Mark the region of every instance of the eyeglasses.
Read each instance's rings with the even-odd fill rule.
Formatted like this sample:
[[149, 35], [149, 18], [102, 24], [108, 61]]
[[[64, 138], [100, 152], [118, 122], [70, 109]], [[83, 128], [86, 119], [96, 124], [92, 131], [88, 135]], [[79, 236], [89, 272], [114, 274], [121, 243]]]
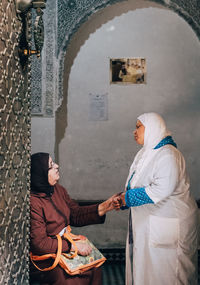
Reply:
[[57, 164], [52, 161], [49, 168], [48, 167], [48, 171], [51, 169], [55, 168], [55, 167]]

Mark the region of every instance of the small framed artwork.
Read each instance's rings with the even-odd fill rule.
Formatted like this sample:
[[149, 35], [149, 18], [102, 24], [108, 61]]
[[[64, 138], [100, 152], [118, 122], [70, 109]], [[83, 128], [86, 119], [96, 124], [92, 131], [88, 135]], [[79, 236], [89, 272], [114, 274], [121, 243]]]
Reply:
[[110, 83], [113, 84], [145, 84], [146, 82], [146, 59], [144, 58], [122, 58], [118, 59], [110, 59]]

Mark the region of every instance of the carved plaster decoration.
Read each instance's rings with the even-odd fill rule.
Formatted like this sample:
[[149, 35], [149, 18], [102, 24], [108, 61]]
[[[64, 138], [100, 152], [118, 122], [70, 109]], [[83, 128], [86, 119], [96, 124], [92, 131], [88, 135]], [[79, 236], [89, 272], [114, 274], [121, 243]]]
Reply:
[[[31, 78], [32, 76], [31, 84], [31, 113], [35, 115], [42, 115], [43, 113], [43, 109], [42, 111], [43, 106], [42, 93], [42, 57], [38, 58], [34, 56], [35, 57], [31, 57]], [[35, 9], [32, 12], [32, 26], [33, 28], [37, 15]], [[32, 38], [31, 49], [34, 49], [35, 47], [34, 40], [33, 42], [34, 35], [34, 31], [32, 28]]]
[[[54, 108], [55, 80], [56, 76], [55, 75], [55, 49], [56, 45], [55, 41], [56, 27], [56, 0], [48, 0], [46, 4], [46, 8], [43, 15], [44, 23], [44, 29], [45, 33], [44, 38], [44, 45], [41, 56], [39, 60], [32, 58], [32, 115], [41, 115], [47, 117], [52, 117], [54, 114]], [[36, 16], [35, 13], [32, 18], [33, 22], [35, 22]]]
[[57, 105], [59, 106], [62, 101], [63, 93], [62, 89], [63, 81], [64, 57], [65, 59], [66, 50], [72, 36], [84, 22], [86, 22], [89, 16], [95, 13], [99, 10], [104, 8], [110, 5], [121, 2], [126, 0], [86, 0], [78, 1], [72, 0], [68, 1], [62, 0], [58, 0], [58, 21], [57, 28], [59, 32], [57, 34], [57, 55], [59, 63], [58, 78], [58, 90]]
[[[73, 0], [69, 1], [62, 0], [58, 0], [58, 5], [57, 44], [58, 71], [57, 102], [58, 107], [61, 104], [63, 96], [63, 79], [64, 61], [66, 53], [67, 48], [71, 38], [81, 25], [83, 23], [87, 20], [90, 15], [107, 6], [119, 2], [126, 1], [124, 0], [109, 0], [105, 1], [99, 0], [89, 0], [77, 1]], [[186, 20], [196, 33], [200, 39], [200, 2], [195, 0], [187, 1], [189, 0], [153, 0], [151, 1], [161, 4], [177, 13]]]
[[44, 42], [44, 25], [42, 17], [43, 13], [43, 11], [39, 8], [37, 8], [36, 12], [37, 14], [34, 25], [34, 38], [35, 46], [36, 50], [41, 52]]
[[[0, 186], [0, 257], [0, 284], [29, 284], [29, 212], [30, 158], [30, 67], [29, 58], [22, 69], [18, 50], [23, 24], [16, 14], [14, 1], [0, 0], [0, 26], [3, 27], [0, 31], [0, 67], [1, 71], [0, 86], [0, 130], [1, 128], [0, 137]], [[27, 38], [30, 39], [30, 16], [28, 13], [27, 18]]]
[[56, 32], [56, 1], [54, 0], [48, 0], [47, 3], [47, 8], [45, 11], [45, 15], [44, 19], [45, 25], [45, 47], [43, 55], [43, 60], [42, 69], [43, 75], [44, 73], [45, 83], [43, 80], [42, 84], [44, 100], [44, 115], [50, 117], [54, 115], [54, 108], [55, 86], [55, 81], [56, 77], [55, 70], [56, 61], [55, 54], [56, 42], [55, 38]]
[[[39, 114], [45, 116], [54, 116], [55, 111], [62, 102], [63, 94], [63, 77], [64, 61], [67, 48], [71, 38], [77, 31], [82, 24], [88, 20], [89, 16], [110, 5], [120, 2], [127, 1], [125, 0], [67, 0], [48, 0], [46, 9], [44, 14], [45, 34], [45, 47], [42, 54], [42, 62], [32, 63], [33, 72], [32, 93], [32, 114]], [[200, 39], [200, 2], [195, 0], [151, 0], [154, 2], [161, 4], [177, 13], [189, 23]]]

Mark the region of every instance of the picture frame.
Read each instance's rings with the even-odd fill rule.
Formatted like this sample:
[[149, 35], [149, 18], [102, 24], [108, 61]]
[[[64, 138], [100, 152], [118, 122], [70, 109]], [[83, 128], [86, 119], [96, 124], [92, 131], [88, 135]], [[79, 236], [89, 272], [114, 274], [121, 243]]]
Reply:
[[140, 58], [111, 58], [110, 61], [110, 83], [113, 84], [146, 84], [146, 59], [142, 57]]

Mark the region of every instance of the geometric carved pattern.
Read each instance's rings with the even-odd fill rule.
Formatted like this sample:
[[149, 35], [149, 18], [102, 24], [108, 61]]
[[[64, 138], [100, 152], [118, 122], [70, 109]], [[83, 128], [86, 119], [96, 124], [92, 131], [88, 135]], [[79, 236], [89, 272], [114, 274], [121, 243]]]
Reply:
[[[55, 94], [55, 85], [60, 86], [62, 85], [62, 78], [56, 78], [57, 74], [57, 67], [58, 61], [56, 57], [63, 42], [65, 42], [66, 36], [69, 40], [78, 27], [82, 22], [86, 21], [87, 17], [101, 8], [106, 6], [123, 0], [84, 0], [80, 1], [72, 0], [67, 1], [65, 0], [48, 0], [44, 14], [44, 36], [45, 44], [43, 50], [43, 57], [41, 58], [41, 62], [32, 58], [32, 83], [31, 81], [32, 89], [31, 95], [32, 107], [32, 115], [40, 114], [49, 117], [54, 115], [54, 102], [56, 99], [56, 106], [62, 97], [62, 93]], [[57, 15], [55, 15], [55, 11], [57, 11]], [[45, 74], [42, 74], [43, 70]]]
[[[56, 1], [48, 0], [46, 8], [44, 11], [43, 20], [44, 22], [45, 34], [43, 51], [40, 59], [33, 56], [31, 59], [31, 73], [32, 77], [31, 84], [31, 111], [32, 115], [41, 115], [49, 117], [53, 116], [54, 96], [55, 85], [54, 82], [54, 69], [55, 47], [55, 21]], [[35, 21], [36, 17], [36, 12], [32, 8], [32, 26]], [[32, 48], [35, 48], [32, 42]]]
[[167, 0], [163, 1], [166, 2], [166, 6], [177, 13], [185, 19], [195, 32], [198, 38], [200, 38], [200, 1], [194, 0], [187, 1], [187, 0]]
[[[35, 55], [31, 57], [31, 76], [32, 80], [31, 81], [31, 110], [32, 114], [41, 115], [42, 113], [42, 67], [42, 59], [37, 57]], [[36, 14], [35, 9], [32, 9], [32, 28], [34, 24], [36, 19]], [[34, 30], [33, 28], [31, 32], [32, 34], [32, 38], [31, 47], [34, 51], [35, 48], [35, 45], [33, 40], [34, 38]]]
[[82, 1], [75, 0], [71, 0], [67, 1], [63, 0], [58, 0], [58, 8], [57, 6], [58, 13], [57, 18], [58, 16], [57, 25], [57, 57], [59, 58], [58, 87], [58, 102], [62, 101], [63, 92], [62, 87], [63, 89], [63, 78], [64, 60], [67, 48], [71, 38], [81, 25], [83, 23], [87, 21], [88, 17], [99, 10], [108, 6], [116, 3], [126, 1], [124, 0], [80, 0]]
[[75, 0], [71, 0], [67, 1], [63, 0], [58, 0], [58, 24], [57, 28], [59, 32], [57, 34], [57, 54], [59, 54], [60, 47], [64, 48], [64, 42], [66, 42], [65, 38], [66, 39], [69, 40], [71, 35], [75, 32], [82, 23], [85, 22], [90, 15], [107, 6], [125, 0], [80, 0], [82, 1]]
[[46, 116], [53, 116], [54, 112], [53, 111], [54, 104], [55, 84], [55, 74], [54, 70], [55, 60], [55, 44], [56, 46], [55, 35], [56, 20], [55, 16], [56, 6], [56, 1], [54, 0], [48, 0], [47, 3], [44, 15], [45, 27], [45, 46], [46, 48], [44, 52], [45, 60], [45, 84], [45, 88], [42, 88], [46, 91], [44, 92], [45, 98], [45, 102], [44, 111]]
[[[107, 6], [118, 2], [122, 2], [125, 0], [83, 0], [79, 1], [75, 0], [71, 0], [67, 1], [63, 0], [58, 0], [58, 9], [57, 40], [57, 55], [59, 55], [61, 49], [66, 49], [66, 46], [71, 37], [77, 30], [80, 25], [87, 20], [90, 15]], [[196, 31], [200, 32], [200, 1], [194, 0], [152, 0], [152, 1], [163, 5], [181, 14], [186, 17], [189, 23], [192, 27]]]
[[[88, 17], [99, 10], [116, 3], [126, 1], [124, 0], [56, 0], [48, 0], [45, 11], [47, 24], [45, 28], [45, 38], [46, 44], [44, 52], [45, 56], [44, 63], [40, 64], [38, 61], [38, 66], [35, 70], [35, 76], [33, 76], [32, 99], [32, 115], [40, 113], [46, 116], [53, 116], [55, 111], [53, 102], [55, 100], [57, 108], [63, 98], [63, 77], [64, 61], [67, 48], [71, 38], [77, 31], [81, 24], [87, 21]], [[200, 0], [153, 0], [151, 1], [161, 4], [177, 13], [187, 21], [200, 39]], [[42, 65], [46, 64], [45, 77], [42, 74]], [[42, 111], [42, 101], [44, 101], [44, 114]], [[45, 85], [46, 90], [42, 93], [42, 86]], [[44, 82], [41, 84], [42, 77]], [[55, 15], [55, 10], [58, 13]], [[57, 10], [55, 6], [55, 5], [57, 5]]]
[[37, 115], [41, 115], [42, 113], [42, 95], [41, 97], [42, 91], [42, 59], [37, 57], [33, 55], [31, 58], [31, 78], [32, 76], [33, 80], [31, 80], [31, 110], [32, 114]]
[[29, 184], [30, 132], [30, 97], [28, 85], [30, 84], [30, 65], [29, 63], [22, 69], [19, 58], [18, 47], [22, 25], [20, 20], [16, 15], [16, 10], [14, 1], [1, 0], [0, 3], [0, 95], [0, 284], [29, 284], [29, 261], [28, 257], [29, 249]]
[[[57, 57], [59, 61], [58, 66], [59, 66], [58, 77], [58, 102], [62, 102], [63, 92], [63, 77], [64, 61], [66, 53], [67, 48], [71, 38], [78, 29], [82, 23], [87, 21], [88, 17], [96, 12], [101, 9], [118, 2], [122, 2], [125, 0], [80, 0], [82, 1], [75, 0], [71, 0], [67, 1], [63, 0], [58, 0], [57, 16], [58, 18], [57, 23]], [[200, 39], [200, 1], [194, 0], [151, 0], [154, 2], [161, 4], [166, 7], [174, 11], [184, 18], [190, 25], [196, 33]]]

